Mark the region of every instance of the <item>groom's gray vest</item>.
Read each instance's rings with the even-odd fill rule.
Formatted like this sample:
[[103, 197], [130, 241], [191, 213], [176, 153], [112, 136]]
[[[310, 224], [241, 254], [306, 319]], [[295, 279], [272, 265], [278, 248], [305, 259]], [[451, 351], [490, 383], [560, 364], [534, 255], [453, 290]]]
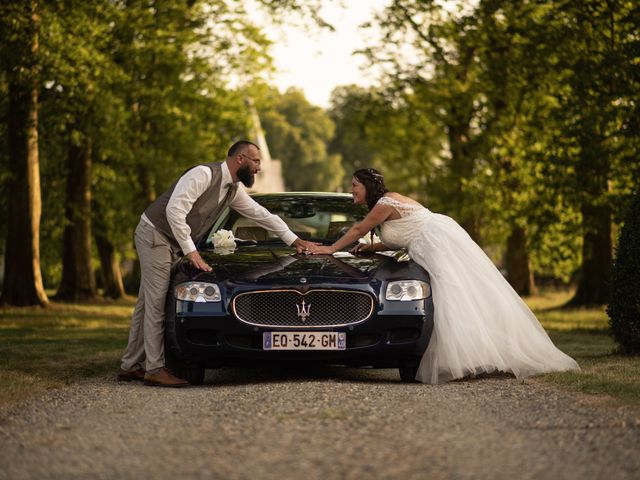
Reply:
[[[219, 203], [222, 176], [221, 163], [207, 163], [202, 165], [210, 168], [212, 173], [211, 184], [195, 202], [186, 217], [186, 223], [190, 227], [192, 240], [197, 244], [201, 237], [205, 235], [233, 197], [238, 187], [233, 183], [223, 201]], [[179, 179], [171, 187], [150, 204], [144, 212], [147, 218], [152, 222], [156, 229], [168, 238], [175, 252], [179, 252], [181, 249], [172, 232], [166, 216], [166, 207]], [[192, 167], [182, 174], [180, 178], [192, 168]]]

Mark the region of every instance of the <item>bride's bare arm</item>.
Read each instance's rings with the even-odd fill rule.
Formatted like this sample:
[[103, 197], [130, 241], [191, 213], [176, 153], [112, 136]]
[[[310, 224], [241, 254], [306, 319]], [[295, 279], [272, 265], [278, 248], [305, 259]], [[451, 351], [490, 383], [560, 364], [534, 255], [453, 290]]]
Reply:
[[333, 253], [353, 243], [380, 224], [384, 222], [393, 212], [393, 208], [386, 205], [376, 205], [362, 221], [354, 225], [339, 239], [330, 246], [317, 246], [309, 248], [311, 253]]

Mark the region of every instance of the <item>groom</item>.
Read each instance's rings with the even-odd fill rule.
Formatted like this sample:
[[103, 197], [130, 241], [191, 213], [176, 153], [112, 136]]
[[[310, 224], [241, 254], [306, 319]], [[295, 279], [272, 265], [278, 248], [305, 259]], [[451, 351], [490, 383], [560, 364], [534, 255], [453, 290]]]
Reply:
[[135, 242], [141, 268], [141, 282], [138, 299], [132, 318], [128, 343], [121, 361], [121, 368], [117, 376], [118, 381], [141, 380], [147, 385], [170, 387], [187, 387], [188, 382], [175, 376], [165, 367], [164, 352], [164, 320], [165, 298], [169, 286], [171, 266], [180, 251], [197, 269], [205, 271], [212, 270], [196, 250], [195, 244], [212, 226], [227, 205], [239, 213], [278, 235], [286, 244], [295, 246], [299, 254], [314, 244], [302, 240], [292, 233], [283, 220], [255, 202], [239, 183], [251, 188], [260, 169], [260, 149], [250, 141], [238, 141], [230, 147], [225, 161], [221, 163], [209, 163], [196, 166], [188, 170], [165, 192], [144, 211], [135, 232]]

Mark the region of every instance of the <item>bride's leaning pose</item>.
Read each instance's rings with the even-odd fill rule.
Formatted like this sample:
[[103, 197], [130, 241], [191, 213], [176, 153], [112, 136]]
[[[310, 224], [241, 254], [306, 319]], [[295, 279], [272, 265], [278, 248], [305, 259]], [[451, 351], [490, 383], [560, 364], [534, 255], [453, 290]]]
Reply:
[[550, 371], [578, 370], [579, 366], [573, 359], [556, 348], [534, 315], [482, 250], [454, 220], [444, 215], [433, 213], [412, 199], [397, 193], [387, 191], [382, 174], [374, 169], [360, 169], [353, 174], [352, 193], [355, 203], [368, 205], [370, 212], [362, 221], [354, 226], [331, 246], [311, 246], [310, 254], [331, 254], [353, 243], [380, 224], [382, 243], [356, 246], [351, 253], [361, 253], [401, 248], [407, 248], [410, 257], [430, 273], [434, 308], [434, 328], [431, 340], [421, 360], [416, 379], [428, 383], [441, 383], [469, 375], [499, 371], [513, 373], [518, 379]]

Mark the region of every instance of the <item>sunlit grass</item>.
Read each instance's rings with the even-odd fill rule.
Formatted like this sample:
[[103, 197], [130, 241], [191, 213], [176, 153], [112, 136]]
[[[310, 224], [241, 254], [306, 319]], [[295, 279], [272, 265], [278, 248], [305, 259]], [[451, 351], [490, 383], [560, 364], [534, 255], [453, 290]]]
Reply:
[[590, 394], [606, 395], [625, 403], [640, 405], [640, 357], [624, 356], [617, 353], [617, 346], [611, 335], [609, 321], [604, 308], [584, 309], [571, 309], [561, 308], [571, 297], [572, 291], [544, 291], [540, 296], [525, 299], [549, 334], [557, 347], [576, 359], [582, 370], [578, 372], [566, 372], [549, 374], [539, 377], [542, 380]]
[[0, 405], [20, 400], [52, 388], [58, 388], [82, 378], [104, 374], [117, 369], [118, 359], [126, 342], [133, 302], [130, 298], [125, 301], [111, 304], [73, 305], [54, 304], [47, 308], [0, 308], [0, 381], [4, 387], [0, 391]]
[[604, 309], [591, 309], [589, 310], [574, 310], [570, 311], [556, 310], [537, 312], [537, 315], [546, 330], [567, 331], [604, 331], [609, 329], [607, 316]]
[[572, 373], [568, 372], [544, 375], [543, 380], [589, 394], [602, 395], [607, 395], [621, 402], [636, 405], [640, 405], [640, 360], [636, 357], [625, 357], [616, 355], [602, 357], [584, 358], [578, 357], [577, 359], [582, 369], [581, 373]]

